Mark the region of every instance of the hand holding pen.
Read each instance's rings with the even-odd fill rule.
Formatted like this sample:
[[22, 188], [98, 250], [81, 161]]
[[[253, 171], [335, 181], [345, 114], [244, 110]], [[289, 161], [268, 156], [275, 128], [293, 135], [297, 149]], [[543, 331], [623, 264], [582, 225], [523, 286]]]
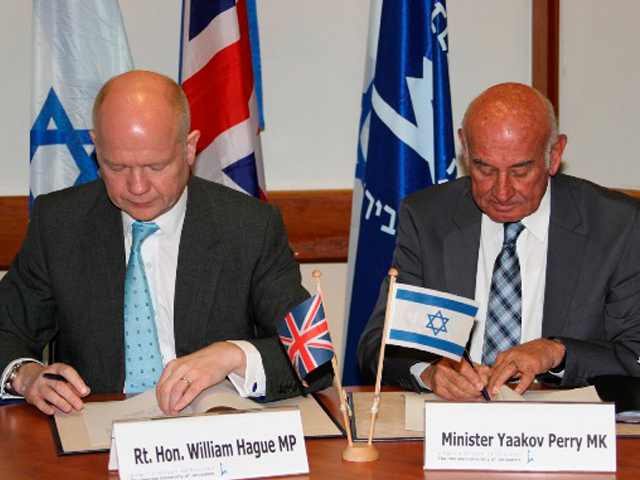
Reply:
[[[465, 350], [463, 354], [463, 359], [468, 362], [475, 372], [478, 373], [478, 372], [469, 355], [467, 351]], [[486, 388], [481, 389], [481, 393], [483, 397], [486, 401], [491, 401], [491, 399], [488, 393]]]
[[90, 389], [83, 380], [75, 369], [68, 365], [60, 363], [56, 363], [46, 367], [38, 363], [25, 363], [20, 369], [14, 383], [16, 392], [44, 413], [50, 415], [57, 409], [67, 413], [73, 410], [81, 410], [84, 406], [82, 399], [90, 394]]

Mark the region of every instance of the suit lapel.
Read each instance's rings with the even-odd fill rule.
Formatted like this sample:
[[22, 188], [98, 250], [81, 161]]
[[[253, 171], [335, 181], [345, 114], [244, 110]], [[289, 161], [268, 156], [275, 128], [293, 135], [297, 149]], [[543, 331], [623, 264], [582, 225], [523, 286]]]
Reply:
[[189, 183], [187, 206], [180, 242], [176, 280], [174, 307], [174, 325], [177, 356], [181, 356], [206, 346], [206, 329], [222, 262], [222, 253], [216, 248], [219, 238], [220, 229], [217, 225], [213, 205], [202, 184], [191, 179]]
[[444, 242], [444, 259], [446, 288], [448, 292], [470, 298], [475, 298], [475, 286], [481, 224], [481, 213], [471, 196], [470, 190], [467, 190], [462, 198], [452, 219], [456, 228], [445, 235]]
[[580, 214], [570, 189], [563, 176], [559, 175], [551, 180], [551, 213], [549, 231], [545, 295], [542, 334], [543, 338], [562, 334], [567, 321], [567, 314], [580, 273], [586, 241], [586, 231]]
[[82, 257], [87, 263], [88, 279], [91, 283], [90, 294], [93, 298], [87, 299], [94, 310], [89, 310], [88, 315], [98, 317], [91, 324], [91, 331], [99, 339], [96, 343], [96, 365], [116, 365], [112, 375], [105, 375], [105, 379], [109, 378], [107, 389], [111, 391], [119, 391], [124, 383], [124, 340], [123, 325], [125, 258], [122, 219], [120, 211], [111, 203], [107, 196], [104, 186], [101, 182], [96, 202], [88, 216], [86, 232], [82, 236]]

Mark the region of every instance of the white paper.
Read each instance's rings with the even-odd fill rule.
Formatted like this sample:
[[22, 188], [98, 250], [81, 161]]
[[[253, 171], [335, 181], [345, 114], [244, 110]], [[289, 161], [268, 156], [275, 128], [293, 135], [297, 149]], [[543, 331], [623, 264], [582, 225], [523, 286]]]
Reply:
[[[493, 401], [496, 402], [502, 402], [506, 401], [513, 402], [569, 402], [596, 403], [601, 401], [594, 386], [564, 390], [528, 390], [521, 396], [507, 386], [503, 386]], [[442, 399], [433, 393], [405, 393], [405, 429], [411, 431], [416, 431], [420, 432], [424, 431], [424, 401], [442, 401]], [[478, 402], [485, 402], [484, 398], [479, 398]]]

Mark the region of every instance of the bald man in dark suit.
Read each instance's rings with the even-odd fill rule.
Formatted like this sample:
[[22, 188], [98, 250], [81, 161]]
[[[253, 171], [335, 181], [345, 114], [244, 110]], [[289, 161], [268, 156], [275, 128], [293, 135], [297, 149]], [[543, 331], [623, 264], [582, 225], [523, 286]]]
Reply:
[[[275, 332], [287, 312], [309, 296], [300, 283], [300, 273], [289, 245], [278, 209], [220, 185], [190, 177], [199, 131], [189, 132], [188, 104], [180, 88], [168, 78], [149, 72], [129, 72], [109, 81], [97, 96], [94, 112], [94, 138], [102, 179], [37, 198], [26, 240], [0, 287], [0, 369], [14, 360], [14, 372], [6, 372], [4, 390], [21, 395], [49, 415], [55, 407], [66, 411], [83, 408], [81, 398], [92, 392], [121, 392], [125, 384], [125, 335], [123, 325], [127, 239], [133, 221], [159, 223], [161, 236], [173, 242], [174, 258], [156, 281], [160, 292], [153, 292], [156, 311], [164, 310], [155, 301], [168, 303], [170, 312], [163, 328], [155, 316], [164, 368], [156, 386], [159, 404], [167, 414], [177, 414], [204, 389], [234, 375], [240, 382], [256, 368], [266, 381], [262, 392], [254, 392], [249, 384], [246, 391], [269, 401], [304, 393]], [[40, 357], [44, 345], [55, 339], [58, 362], [48, 366], [16, 359]], [[329, 385], [330, 373], [311, 383], [310, 390]], [[43, 372], [64, 375], [68, 383], [43, 378]], [[172, 285], [162, 284], [175, 275]], [[157, 299], [165, 289], [167, 299]]]
[[[640, 201], [558, 172], [567, 138], [557, 133], [557, 123], [551, 105], [541, 94], [526, 85], [502, 84], [490, 88], [471, 103], [459, 133], [471, 176], [421, 191], [406, 198], [400, 211], [399, 230], [393, 265], [400, 273], [398, 281], [473, 298], [484, 306], [479, 313], [470, 342], [471, 355], [477, 363], [478, 374], [466, 363], [399, 348], [390, 348], [384, 364], [384, 382], [415, 390], [431, 389], [446, 399], [476, 399], [485, 385], [492, 396], [509, 379], [520, 379], [516, 391], [523, 392], [536, 378], [564, 386], [584, 386], [592, 376], [610, 374], [640, 376]], [[519, 221], [525, 227], [515, 243], [522, 270], [522, 331], [516, 344], [500, 352], [492, 365], [482, 364], [487, 345], [485, 316], [494, 266], [503, 238], [503, 227]], [[361, 338], [358, 355], [361, 368], [372, 377], [377, 361], [386, 304], [388, 281], [384, 282], [376, 308]]]

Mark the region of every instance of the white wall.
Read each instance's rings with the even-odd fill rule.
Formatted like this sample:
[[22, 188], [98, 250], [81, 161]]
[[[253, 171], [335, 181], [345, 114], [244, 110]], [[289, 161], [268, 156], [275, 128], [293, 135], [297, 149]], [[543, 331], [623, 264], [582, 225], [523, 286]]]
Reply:
[[[268, 190], [351, 188], [353, 184], [369, 7], [369, 0], [258, 0], [263, 68], [264, 99], [267, 128], [263, 135], [263, 147]], [[449, 0], [450, 64], [454, 125], [458, 125], [469, 101], [491, 84], [506, 81], [530, 82], [531, 0]], [[30, 121], [31, 0], [0, 0], [0, 33], [0, 64], [5, 66], [0, 77], [0, 182], [0, 195], [28, 195], [28, 149]], [[180, 26], [181, 0], [119, 0], [136, 68], [155, 70], [177, 79]], [[329, 318], [339, 350], [341, 345], [346, 275], [346, 265], [342, 264], [304, 265], [303, 274], [308, 290], [315, 289], [310, 273], [316, 266], [324, 270], [323, 287]]]
[[31, 1], [21, 1], [2, 0], [0, 4], [0, 36], [0, 63], [3, 67], [0, 77], [0, 146], [0, 196], [28, 194], [29, 179], [28, 174], [29, 163], [30, 97], [31, 26]]
[[[352, 188], [369, 5], [368, 0], [258, 0], [267, 129], [262, 137], [268, 190]], [[589, 178], [609, 186], [640, 188], [640, 162], [636, 162], [636, 152], [640, 151], [640, 136], [635, 132], [640, 104], [640, 28], [640, 3], [635, 0], [566, 0], [561, 3], [561, 68], [560, 91], [561, 127], [571, 138], [565, 155], [567, 173]], [[491, 84], [506, 81], [531, 82], [531, 0], [449, 0], [450, 68], [454, 125], [458, 126], [468, 102]], [[0, 63], [3, 67], [0, 83], [0, 195], [28, 195], [28, 153], [31, 35], [31, 0], [0, 0]], [[119, 0], [136, 66], [177, 77], [181, 0]], [[323, 288], [335, 337], [339, 340], [344, 307], [346, 267], [343, 263], [319, 266], [324, 272]], [[314, 265], [302, 268], [307, 288], [315, 288], [310, 278]]]
[[[531, 84], [531, 0], [525, 0], [451, 0], [447, 2], [449, 26], [449, 40], [450, 50], [449, 57], [454, 127], [457, 131], [468, 104], [478, 95], [492, 84], [512, 81]], [[460, 156], [462, 151], [456, 135], [456, 150]]]
[[[298, 0], [258, 0], [263, 66], [264, 99], [267, 128], [263, 140], [267, 186], [270, 190], [352, 188], [355, 165], [356, 143], [369, 9], [369, 0], [319, 0], [302, 2]], [[451, 78], [454, 116], [456, 126], [468, 102], [490, 84], [507, 80], [530, 81], [530, 0], [456, 0], [449, 2]], [[30, 122], [31, 1], [0, 0], [3, 14], [0, 18], [0, 63], [5, 66], [0, 84], [0, 195], [28, 195], [28, 134]], [[136, 67], [155, 70], [176, 78], [178, 66], [181, 0], [119, 0]]]
[[590, 179], [606, 186], [640, 188], [640, 137], [638, 133], [640, 108], [640, 2], [633, 0], [572, 0], [560, 2], [560, 67], [560, 129], [568, 134], [569, 140], [564, 156], [566, 173]]

